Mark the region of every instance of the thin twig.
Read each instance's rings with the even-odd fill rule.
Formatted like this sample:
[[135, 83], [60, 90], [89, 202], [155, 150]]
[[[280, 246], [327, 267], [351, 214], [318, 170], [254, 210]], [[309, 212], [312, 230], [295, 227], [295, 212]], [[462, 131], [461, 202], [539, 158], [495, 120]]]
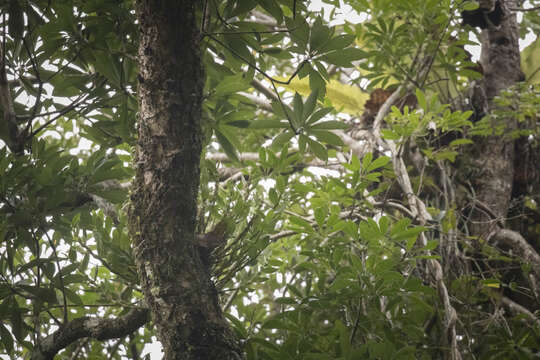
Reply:
[[535, 6], [537, 7], [527, 8], [509, 8], [509, 10], [513, 11], [517, 11], [524, 12], [540, 10], [540, 6]]
[[62, 293], [63, 299], [63, 319], [65, 325], [68, 321], [68, 310], [67, 299], [65, 291], [65, 287], [63, 279], [62, 268], [60, 264], [56, 247], [45, 229], [41, 229], [47, 239], [47, 240], [53, 251], [55, 262], [57, 266], [58, 270], [58, 276], [60, 284], [60, 289]]
[[[73, 102], [62, 109], [58, 113], [58, 114], [35, 130], [28, 136], [31, 138], [37, 134], [42, 130], [47, 127], [59, 118], [64, 115], [71, 111], [76, 109], [76, 107], [82, 104], [91, 96], [92, 92], [86, 92], [88, 93], [83, 93], [76, 98]], [[102, 83], [98, 84], [97, 88], [101, 87], [105, 81], [102, 81]]]
[[[41, 288], [41, 277], [40, 254], [40, 249], [39, 240], [36, 235], [33, 229], [31, 231], [32, 237], [35, 243], [36, 249], [36, 260], [38, 260], [36, 263], [36, 288], [39, 289]], [[42, 308], [42, 302], [36, 302], [39, 306], [33, 306], [34, 316], [34, 340], [35, 344], [39, 347], [41, 339], [39, 327], [40, 325], [39, 318], [39, 314]]]
[[203, 32], [204, 35], [236, 35], [253, 34], [257, 34], [255, 35], [262, 34], [285, 33], [289, 33], [295, 30], [293, 29], [277, 29], [279, 30], [258, 31], [242, 31], [222, 32], [211, 32], [209, 33]]
[[[446, 34], [447, 30], [450, 25], [452, 20], [453, 20], [453, 15], [451, 15], [448, 20], [448, 21], [439, 38], [437, 44], [433, 53], [432, 56], [431, 56], [427, 58], [428, 62], [426, 68], [425, 74], [423, 80], [419, 81], [420, 85], [419, 88], [423, 88], [430, 72], [430, 70], [434, 63], [437, 53], [439, 50], [441, 46], [442, 42], [443, 39]], [[421, 77], [421, 73], [419, 73], [419, 80]]]
[[288, 80], [284, 81], [274, 78], [269, 75], [263, 70], [255, 64], [253, 64], [246, 58], [212, 35], [210, 34], [204, 34], [220, 45], [229, 51], [235, 56], [244, 61], [247, 65], [256, 70], [270, 81], [278, 84], [289, 85], [290, 83], [298, 73], [302, 69], [305, 64], [309, 62], [308, 60], [305, 60], [300, 63], [298, 67], [289, 78]]

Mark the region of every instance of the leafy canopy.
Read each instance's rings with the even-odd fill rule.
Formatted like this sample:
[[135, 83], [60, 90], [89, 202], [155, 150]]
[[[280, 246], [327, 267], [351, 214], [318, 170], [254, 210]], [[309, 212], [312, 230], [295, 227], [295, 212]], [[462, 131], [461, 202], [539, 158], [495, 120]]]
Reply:
[[[459, 161], [463, 148], [475, 140], [471, 136], [505, 132], [504, 124], [495, 129], [490, 117], [474, 123], [470, 109], [455, 106], [472, 80], [482, 77], [464, 46], [477, 44], [469, 38], [473, 29], [462, 26], [459, 13], [474, 3], [447, 0], [351, 1], [346, 4], [365, 18], [359, 23], [333, 21], [344, 7], [337, 1], [327, 1], [323, 10], [312, 10], [304, 2], [289, 0], [204, 1], [199, 13], [206, 80], [203, 125], [205, 141], [199, 204], [198, 231], [205, 234], [226, 218], [228, 243], [214, 253], [213, 277], [232, 327], [244, 344], [248, 359], [274, 359], [439, 358], [443, 352], [444, 313], [440, 298], [425, 269], [426, 261], [449, 259], [441, 241], [454, 232], [464, 248], [468, 247], [457, 202], [448, 201], [433, 171]], [[10, 131], [3, 120], [0, 137], [5, 144], [0, 150], [0, 352], [15, 357], [27, 356], [43, 337], [55, 331], [61, 322], [84, 316], [108, 317], [123, 314], [142, 300], [125, 223], [136, 136], [137, 34], [132, 1], [9, 1], [1, 7], [5, 70], [21, 135], [27, 140], [22, 154], [8, 149]], [[496, 288], [518, 286], [495, 273], [486, 275], [460, 269], [445, 269], [445, 280], [459, 314], [458, 334], [463, 352], [481, 358], [526, 356], [539, 348], [539, 329], [522, 325], [519, 318], [490, 319], [491, 303], [497, 299]], [[395, 157], [360, 134], [378, 125], [383, 143], [391, 142], [403, 150], [415, 146], [425, 169], [417, 173], [412, 162], [407, 164], [412, 187], [427, 206], [431, 221], [420, 225], [399, 185]], [[538, 117], [540, 44], [538, 39], [522, 53], [527, 85], [501, 97], [500, 102], [517, 104], [523, 124]], [[71, 344], [57, 358], [68, 358], [80, 350], [88, 357], [121, 358], [151, 342], [154, 330], [148, 325], [127, 338], [104, 342], [90, 339]], [[407, 84], [402, 99], [390, 111], [382, 128], [373, 121], [382, 104], [400, 84]], [[527, 12], [521, 24], [522, 33], [540, 28], [538, 14]], [[483, 255], [511, 265], [516, 261], [484, 243]], [[538, 137], [538, 129], [527, 129], [512, 135]], [[448, 133], [461, 135], [446, 142], [440, 140]], [[517, 271], [530, 272], [525, 262]]]

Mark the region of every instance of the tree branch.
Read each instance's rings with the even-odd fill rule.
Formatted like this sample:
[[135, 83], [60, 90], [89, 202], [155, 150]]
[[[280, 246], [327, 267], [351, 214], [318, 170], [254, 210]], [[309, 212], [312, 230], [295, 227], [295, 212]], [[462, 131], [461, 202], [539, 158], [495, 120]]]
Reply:
[[253, 23], [254, 22], [258, 24], [264, 25], [272, 27], [276, 27], [279, 25], [278, 24], [274, 18], [256, 10], [253, 10], [250, 15], [252, 15], [253, 19]]
[[25, 136], [21, 132], [17, 124], [13, 101], [11, 94], [6, 71], [6, 55], [3, 51], [3, 47], [0, 45], [0, 107], [2, 108], [3, 116], [0, 123], [0, 137], [4, 140], [11, 151], [17, 154], [22, 153], [24, 141], [20, 139]]
[[[408, 172], [402, 157], [394, 141], [382, 138], [380, 128], [383, 120], [387, 115], [391, 107], [399, 97], [399, 95], [404, 86], [400, 85], [396, 90], [385, 102], [378, 111], [373, 127], [373, 134], [377, 141], [382, 146], [387, 146], [390, 151], [394, 170], [399, 184], [406, 196], [408, 201], [410, 213], [417, 218], [420, 224], [424, 225], [427, 221], [433, 219], [427, 211], [425, 203], [415, 195]], [[450, 359], [455, 360], [459, 360], [462, 358], [458, 347], [456, 329], [457, 313], [451, 303], [447, 287], [444, 281], [444, 274], [440, 262], [435, 259], [428, 259], [427, 264], [429, 272], [433, 277], [439, 296], [444, 308], [444, 324], [445, 342], [450, 348]], [[427, 242], [425, 234], [420, 233], [421, 244], [425, 246]]]
[[349, 147], [353, 154], [357, 156], [360, 159], [369, 152], [372, 152], [376, 145], [376, 141], [371, 131], [356, 131], [352, 136], [344, 131], [340, 130], [332, 130], [333, 133], [340, 137], [344, 144]]
[[[270, 103], [268, 103], [265, 99], [252, 94], [242, 92], [238, 93], [249, 100], [257, 106], [262, 109], [269, 112], [273, 112], [274, 111]], [[253, 105], [250, 102], [249, 105]]]
[[[266, 87], [263, 83], [256, 79], [253, 79], [251, 83], [255, 89], [267, 97], [269, 100], [274, 101], [279, 101], [279, 99], [277, 95], [272, 91]], [[269, 111], [273, 111], [271, 104], [268, 104], [271, 110]], [[266, 105], [265, 108], [267, 107]]]
[[128, 335], [142, 326], [149, 321], [149, 313], [148, 309], [142, 308], [134, 308], [125, 315], [112, 319], [104, 319], [92, 317], [83, 317], [75, 319], [44, 339], [39, 348], [35, 348], [31, 357], [32, 360], [52, 360], [57, 353], [75, 341], [82, 338], [93, 338], [99, 341], [123, 337]]
[[[226, 153], [207, 153], [205, 157], [207, 160], [225, 162], [230, 162], [231, 160]], [[238, 158], [241, 162], [246, 161], [258, 161], [259, 159], [259, 155], [258, 153], [250, 152], [244, 152], [246, 153], [242, 153], [238, 154]]]
[[500, 301], [513, 313], [519, 315], [521, 314], [526, 316], [530, 322], [538, 327], [540, 327], [540, 319], [527, 309], [519, 304], [508, 298], [503, 296]]
[[535, 11], [540, 10], [540, 6], [534, 6], [536, 7], [528, 8], [517, 8], [513, 7], [509, 8], [509, 10], [518, 12], [522, 12]]
[[496, 243], [507, 245], [511, 249], [517, 251], [517, 257], [531, 264], [531, 268], [534, 273], [538, 282], [540, 278], [540, 256], [521, 234], [515, 231], [507, 229], [499, 229], [492, 235], [491, 240]]

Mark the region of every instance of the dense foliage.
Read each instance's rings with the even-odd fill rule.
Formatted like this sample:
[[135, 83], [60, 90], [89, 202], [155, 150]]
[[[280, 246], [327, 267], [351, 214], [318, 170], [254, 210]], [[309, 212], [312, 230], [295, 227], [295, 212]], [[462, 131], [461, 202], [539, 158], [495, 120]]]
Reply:
[[[489, 101], [488, 109], [474, 104], [476, 86], [488, 75], [464, 47], [479, 45], [479, 29], [463, 23], [461, 12], [479, 10], [476, 1], [426, 0], [327, 1], [323, 8], [292, 0], [202, 1], [198, 10], [206, 81], [203, 109], [204, 144], [198, 214], [198, 233], [224, 238], [207, 260], [228, 320], [249, 359], [425, 359], [437, 358], [522, 359], [540, 357], [540, 270], [539, 149], [540, 81], [540, 39], [521, 52], [524, 79]], [[132, 1], [74, 0], [65, 1], [9, 0], [0, 7], [0, 104], [3, 114], [0, 125], [0, 353], [12, 358], [29, 358], [50, 335], [78, 317], [111, 318], [127, 314], [131, 308], [144, 306], [127, 227], [130, 185], [135, 171], [132, 156], [136, 139], [138, 31]], [[482, 172], [474, 163], [476, 144], [494, 137], [516, 148], [514, 183], [510, 208], [504, 216], [475, 198]], [[155, 334], [151, 322], [117, 338], [89, 334], [64, 346], [57, 359], [138, 357]], [[491, 216], [490, 222], [512, 231], [529, 245], [510, 247], [500, 231], [495, 235], [476, 232], [475, 210]], [[540, 32], [539, 11], [519, 11], [513, 2], [507, 2], [521, 15], [519, 36]], [[344, 10], [360, 14], [357, 22], [349, 22]], [[529, 1], [524, 7], [539, 7], [538, 1]]]

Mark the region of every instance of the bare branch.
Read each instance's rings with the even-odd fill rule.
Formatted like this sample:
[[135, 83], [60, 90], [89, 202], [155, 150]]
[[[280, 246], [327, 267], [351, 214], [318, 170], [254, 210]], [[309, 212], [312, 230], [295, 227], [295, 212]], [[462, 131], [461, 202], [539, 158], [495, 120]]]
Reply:
[[148, 309], [142, 308], [134, 308], [125, 315], [112, 319], [105, 319], [93, 317], [81, 317], [69, 322], [52, 334], [43, 339], [40, 347], [34, 349], [31, 358], [33, 360], [52, 360], [58, 352], [79, 339], [89, 337], [100, 341], [105, 340], [119, 338], [129, 335], [149, 321], [149, 313]]
[[[394, 141], [381, 138], [380, 128], [383, 120], [387, 115], [391, 107], [399, 97], [404, 85], [400, 85], [396, 90], [385, 102], [380, 108], [373, 125], [373, 134], [380, 146], [387, 146], [391, 154], [393, 167], [399, 184], [407, 198], [410, 212], [422, 225], [432, 218], [427, 211], [425, 203], [415, 195], [408, 172], [402, 157]], [[459, 360], [462, 358], [458, 347], [456, 329], [457, 313], [450, 301], [448, 290], [444, 281], [444, 274], [440, 262], [434, 259], [430, 259], [427, 264], [430, 273], [433, 277], [440, 299], [444, 307], [444, 324], [445, 340], [450, 348], [451, 356], [451, 360]], [[426, 235], [423, 233], [419, 235], [423, 246], [427, 243]]]
[[253, 18], [253, 22], [260, 24], [265, 25], [272, 27], [277, 27], [278, 25], [276, 21], [273, 17], [267, 15], [259, 11], [255, 10], [251, 12], [251, 14]]
[[518, 257], [531, 264], [532, 271], [534, 272], [538, 283], [540, 276], [540, 255], [535, 250], [527, 241], [525, 238], [515, 231], [507, 229], [498, 229], [491, 237], [491, 239], [494, 243], [503, 244], [517, 252]]
[[[271, 101], [279, 101], [278, 97], [277, 96], [274, 92], [269, 89], [261, 82], [259, 80], [253, 79], [251, 83], [255, 89], [264, 95]], [[270, 104], [269, 103], [270, 109], [272, 109]]]
[[414, 217], [410, 210], [405, 206], [399, 203], [391, 201], [386, 201], [382, 202], [374, 202], [371, 204], [378, 208], [393, 208], [398, 210], [410, 217], [412, 218]]
[[105, 215], [111, 218], [116, 225], [119, 225], [118, 214], [114, 205], [100, 196], [93, 194], [89, 194], [90, 197], [97, 206], [98, 208], [102, 210]]
[[344, 144], [350, 148], [353, 154], [355, 154], [360, 160], [366, 154], [373, 151], [376, 145], [376, 141], [371, 131], [357, 131], [354, 136], [352, 136], [341, 130], [332, 130], [333, 133], [340, 137]]
[[398, 100], [401, 94], [402, 88], [403, 90], [403, 85], [400, 85], [388, 98], [379, 110], [373, 124], [373, 129], [374, 133], [378, 135], [380, 132], [380, 128], [383, 120], [390, 110], [391, 106]]
[[519, 304], [508, 298], [503, 296], [500, 301], [513, 313], [518, 315], [521, 314], [525, 315], [532, 324], [538, 327], [540, 327], [540, 319], [527, 309]]
[[273, 112], [273, 109], [270, 103], [264, 99], [252, 94], [241, 92], [240, 95], [248, 99], [256, 105], [265, 110], [269, 112]]
[[540, 6], [535, 6], [537, 7], [527, 8], [515, 8], [513, 7], [508, 9], [512, 11], [526, 12], [531, 11], [535, 11], [540, 10]]
[[[226, 162], [230, 162], [232, 160], [224, 153], [210, 153], [206, 154], [206, 159], [214, 161]], [[259, 159], [259, 153], [247, 152], [246, 153], [242, 153], [238, 154], [238, 159], [241, 161], [258, 161]]]

